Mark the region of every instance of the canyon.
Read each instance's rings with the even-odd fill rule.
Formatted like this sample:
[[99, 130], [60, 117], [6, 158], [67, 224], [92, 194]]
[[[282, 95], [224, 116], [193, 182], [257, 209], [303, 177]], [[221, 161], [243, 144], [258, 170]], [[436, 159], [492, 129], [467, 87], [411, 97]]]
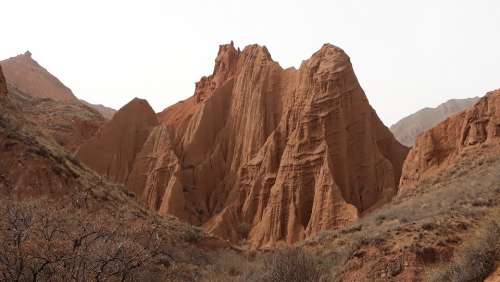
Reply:
[[[55, 257], [71, 252], [71, 244], [89, 230], [114, 239], [102, 245], [92, 245], [91, 253], [83, 253], [86, 259], [105, 258], [114, 252], [139, 263], [129, 280], [214, 281], [269, 281], [279, 262], [291, 255], [310, 262], [313, 272], [343, 281], [441, 281], [498, 279], [500, 260], [499, 222], [500, 208], [500, 90], [491, 91], [482, 97], [438, 107], [440, 114], [418, 112], [418, 121], [444, 119], [429, 129], [424, 129], [414, 116], [401, 121], [417, 138], [412, 148], [401, 145], [371, 107], [357, 79], [348, 55], [335, 45], [325, 44], [298, 68], [281, 68], [264, 46], [250, 45], [241, 50], [232, 43], [219, 46], [212, 75], [199, 79], [192, 96], [156, 113], [145, 99], [136, 98], [108, 117], [80, 100], [63, 84], [26, 54], [11, 58], [8, 64], [0, 63], [0, 188], [3, 215], [0, 226], [9, 226], [11, 216], [28, 214], [37, 228], [27, 228], [31, 235], [21, 252], [9, 251], [9, 256], [23, 256], [28, 265], [37, 263], [31, 252], [42, 250]], [[52, 252], [36, 232], [54, 224], [69, 231]], [[46, 275], [66, 275], [70, 268], [51, 260]], [[1, 248], [11, 248], [8, 227], [0, 230]], [[127, 275], [128, 268], [105, 272], [111, 277], [119, 273]], [[32, 273], [24, 269], [19, 275], [33, 280]], [[0, 272], [12, 269], [0, 262]], [[22, 70], [21, 75], [13, 75], [15, 69]], [[90, 269], [84, 275], [96, 275]]]

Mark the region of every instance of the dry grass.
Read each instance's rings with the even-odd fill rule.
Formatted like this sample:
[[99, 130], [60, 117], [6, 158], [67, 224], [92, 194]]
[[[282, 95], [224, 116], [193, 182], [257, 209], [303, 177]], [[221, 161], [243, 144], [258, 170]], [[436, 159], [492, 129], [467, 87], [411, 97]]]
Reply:
[[208, 274], [204, 281], [215, 282], [237, 281], [246, 282], [312, 282], [329, 281], [329, 273], [328, 275], [329, 264], [321, 258], [300, 248], [291, 248], [265, 253], [254, 253], [244, 254], [233, 251], [223, 251], [218, 253]]
[[495, 262], [500, 259], [500, 212], [497, 210], [487, 217], [482, 224], [455, 252], [451, 261], [446, 263], [441, 264], [434, 268], [428, 270], [426, 274], [426, 281], [434, 282], [441, 281], [482, 281], [495, 270]]

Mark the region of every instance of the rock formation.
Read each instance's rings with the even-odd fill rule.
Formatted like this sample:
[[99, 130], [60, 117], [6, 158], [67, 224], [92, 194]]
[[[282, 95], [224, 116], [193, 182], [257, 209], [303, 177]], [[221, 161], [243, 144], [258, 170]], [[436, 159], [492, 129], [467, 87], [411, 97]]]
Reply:
[[[348, 56], [339, 48], [327, 43], [298, 69], [283, 69], [274, 61], [266, 48], [256, 45], [247, 46], [242, 52], [231, 44], [220, 46], [213, 74], [200, 80], [192, 97], [168, 108], [158, 115], [161, 125], [153, 129], [137, 156], [127, 182], [128, 189], [135, 192], [148, 206], [162, 214], [173, 214], [190, 223], [203, 226], [212, 232], [235, 241], [246, 237], [253, 246], [271, 245], [281, 241], [291, 243], [301, 240], [322, 230], [338, 227], [354, 220], [358, 215], [387, 201], [395, 194], [407, 148], [399, 144], [379, 119], [369, 104], [355, 76]], [[110, 158], [95, 163], [104, 166], [98, 171], [107, 172], [105, 168], [122, 169]], [[93, 154], [99, 156], [105, 153], [89, 149], [78, 154], [83, 156]], [[122, 173], [120, 179], [128, 178]], [[113, 143], [117, 148], [122, 143]]]
[[474, 106], [461, 113], [447, 119], [418, 137], [415, 145], [411, 150], [404, 164], [400, 185], [404, 189], [414, 186], [423, 180], [440, 172], [446, 170], [450, 165], [456, 163], [464, 154], [479, 154], [496, 153], [500, 152], [500, 89], [489, 93], [478, 101]]
[[390, 129], [396, 139], [405, 146], [413, 146], [418, 135], [430, 129], [447, 118], [462, 111], [476, 103], [479, 99], [479, 97], [473, 97], [475, 98], [459, 99], [453, 99], [441, 104], [435, 108], [425, 108], [402, 119], [390, 127]]
[[125, 183], [131, 170], [136, 156], [139, 152], [153, 127], [159, 124], [154, 112], [146, 101], [135, 98], [116, 113], [110, 121], [103, 125], [96, 135], [80, 147], [76, 155], [82, 162], [102, 175], [115, 182], [121, 183]]
[[0, 65], [0, 97], [3, 96], [7, 95], [7, 85], [2, 69]]
[[[26, 53], [16, 56], [0, 62], [3, 68], [6, 79], [11, 88], [15, 89], [19, 92], [39, 98], [49, 98], [55, 101], [58, 101], [80, 103], [80, 102], [70, 89], [33, 59], [31, 52], [27, 51]], [[94, 105], [81, 100], [81, 102], [101, 113], [105, 118], [110, 119], [114, 112], [114, 110], [100, 105]]]

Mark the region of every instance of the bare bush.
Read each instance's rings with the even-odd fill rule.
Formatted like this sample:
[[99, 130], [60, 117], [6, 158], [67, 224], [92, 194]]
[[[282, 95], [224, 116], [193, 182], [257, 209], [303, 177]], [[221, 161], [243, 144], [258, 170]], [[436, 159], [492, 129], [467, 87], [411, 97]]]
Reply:
[[268, 267], [264, 279], [265, 281], [274, 282], [316, 282], [321, 281], [326, 278], [326, 271], [322, 268], [320, 260], [312, 255], [307, 253], [301, 249], [296, 248], [279, 251], [270, 258], [266, 264]]
[[151, 273], [159, 273], [153, 262], [159, 256], [157, 241], [151, 228], [140, 224], [131, 224], [127, 226], [121, 226], [119, 222], [100, 212], [92, 213], [72, 208], [61, 208], [57, 209], [43, 201], [22, 203], [0, 203], [0, 280], [11, 281], [123, 281], [152, 280]]

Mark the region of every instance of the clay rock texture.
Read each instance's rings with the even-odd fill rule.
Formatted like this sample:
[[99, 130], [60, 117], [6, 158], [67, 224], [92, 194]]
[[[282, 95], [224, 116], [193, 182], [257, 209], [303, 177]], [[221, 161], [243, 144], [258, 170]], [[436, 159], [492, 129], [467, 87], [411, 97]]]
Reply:
[[66, 86], [56, 77], [49, 72], [36, 61], [33, 58], [31, 52], [27, 51], [26, 53], [16, 56], [0, 62], [3, 68], [6, 79], [10, 87], [22, 93], [38, 98], [49, 98], [55, 101], [82, 103], [101, 113], [106, 119], [110, 119], [115, 112], [113, 109], [99, 105], [95, 105], [82, 101], [78, 100], [71, 90]]
[[[220, 46], [213, 74], [198, 81], [193, 96], [166, 109], [158, 115], [161, 125], [153, 129], [136, 158], [126, 184], [146, 205], [162, 214], [172, 214], [190, 223], [203, 226], [213, 233], [235, 241], [245, 238], [254, 246], [268, 246], [281, 242], [292, 243], [316, 234], [322, 230], [343, 226], [357, 218], [359, 214], [386, 202], [395, 194], [407, 148], [397, 142], [372, 109], [354, 74], [349, 57], [339, 48], [327, 43], [309, 59], [303, 62], [299, 70], [292, 68], [284, 69], [274, 61], [265, 46], [251, 45], [240, 51], [231, 44]], [[92, 154], [91, 149], [80, 155]]]
[[405, 162], [400, 184], [402, 191], [419, 183], [427, 178], [445, 170], [465, 155], [478, 154], [498, 154], [500, 151], [500, 89], [489, 93], [482, 98], [472, 107], [463, 112], [449, 118], [422, 134], [418, 137], [415, 145], [411, 150]]
[[156, 115], [147, 102], [141, 99], [135, 98], [116, 113], [111, 120], [104, 124], [99, 130], [96, 135], [82, 145], [78, 150], [76, 154], [79, 159], [89, 167], [112, 181], [119, 183], [125, 183], [131, 170], [136, 156], [140, 151], [150, 132], [158, 123]]
[[442, 121], [451, 116], [463, 111], [476, 103], [479, 99], [479, 97], [473, 97], [475, 98], [459, 99], [453, 99], [441, 104], [435, 108], [425, 108], [413, 114], [402, 119], [389, 128], [399, 142], [407, 146], [413, 146], [418, 135], [432, 128]]

